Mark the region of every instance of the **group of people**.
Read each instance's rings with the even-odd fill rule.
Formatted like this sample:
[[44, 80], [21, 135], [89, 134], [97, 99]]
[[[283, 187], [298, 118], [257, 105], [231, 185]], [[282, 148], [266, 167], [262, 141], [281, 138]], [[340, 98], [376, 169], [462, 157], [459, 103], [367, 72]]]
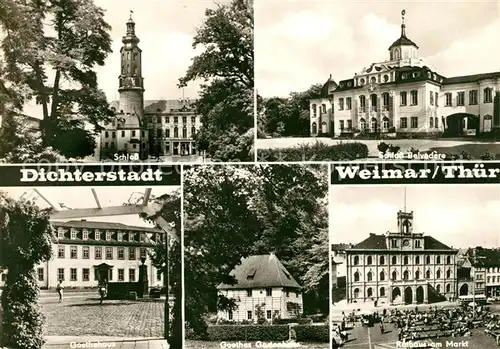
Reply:
[[463, 337], [472, 336], [472, 330], [476, 328], [485, 328], [485, 333], [496, 339], [497, 345], [500, 345], [500, 314], [491, 313], [488, 308], [483, 306], [454, 308], [440, 308], [432, 306], [425, 310], [421, 310], [416, 307], [412, 309], [385, 309], [381, 312], [375, 312], [369, 315], [356, 311], [346, 314], [342, 313], [342, 322], [335, 326], [333, 334], [334, 339], [340, 346], [348, 339], [348, 334], [345, 330], [347, 322], [354, 324], [359, 321], [361, 325], [375, 326], [373, 324], [379, 323], [381, 335], [385, 333], [387, 324], [391, 323], [397, 328], [399, 341], [423, 340], [428, 338], [451, 337]]
[[[100, 282], [98, 286], [98, 290], [100, 297], [100, 304], [102, 304], [104, 299], [107, 295], [107, 283], [105, 280], [104, 282]], [[59, 280], [57, 285], [56, 286], [56, 290], [58, 294], [60, 303], [63, 302], [63, 291], [64, 289], [63, 280]]]

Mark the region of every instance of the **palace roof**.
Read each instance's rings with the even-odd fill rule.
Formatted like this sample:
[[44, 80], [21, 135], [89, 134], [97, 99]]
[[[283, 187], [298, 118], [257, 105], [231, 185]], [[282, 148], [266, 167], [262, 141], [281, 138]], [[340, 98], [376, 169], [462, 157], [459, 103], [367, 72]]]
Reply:
[[408, 38], [407, 38], [405, 34], [404, 33], [401, 37], [394, 42], [393, 43], [389, 48], [389, 50], [393, 48], [393, 47], [405, 45], [410, 45], [415, 46], [418, 50], [418, 47], [413, 41]]
[[445, 78], [443, 82], [443, 85], [447, 85], [464, 83], [477, 82], [488, 79], [495, 79], [500, 78], [500, 72], [490, 72], [492, 73], [487, 73], [470, 75]]
[[[353, 246], [351, 250], [390, 250], [387, 244], [387, 238], [385, 235], [371, 234], [368, 238], [359, 243]], [[424, 236], [424, 250], [443, 250], [454, 251], [453, 249], [430, 236]]]
[[269, 254], [267, 255], [256, 255], [241, 259], [241, 264], [237, 265], [230, 274], [232, 276], [236, 279], [237, 283], [234, 285], [220, 284], [217, 289], [242, 289], [255, 288], [278, 287], [300, 288], [301, 287], [293, 277], [274, 254]]
[[[186, 100], [173, 99], [167, 100], [168, 99], [161, 100], [144, 100], [144, 113], [147, 114], [165, 113], [184, 112], [195, 112], [195, 108], [194, 104], [198, 101], [194, 99]], [[110, 103], [110, 108], [114, 108], [119, 113], [119, 101], [114, 101]]]

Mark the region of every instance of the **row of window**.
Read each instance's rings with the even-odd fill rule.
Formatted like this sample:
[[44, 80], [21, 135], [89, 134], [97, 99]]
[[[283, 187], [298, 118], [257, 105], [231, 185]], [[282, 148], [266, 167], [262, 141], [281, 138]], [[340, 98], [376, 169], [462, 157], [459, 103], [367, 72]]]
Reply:
[[[253, 313], [250, 309], [248, 312], [247, 310], [247, 320], [252, 320], [253, 318]], [[266, 318], [269, 320], [273, 319], [272, 318], [272, 312], [271, 310], [267, 310], [266, 313]], [[228, 313], [228, 319], [233, 321], [234, 317], [233, 313], [230, 309]], [[275, 310], [274, 313], [276, 315], [274, 316], [279, 318], [280, 315], [280, 311], [279, 310]], [[258, 316], [257, 313], [256, 316]]]
[[[373, 289], [369, 286], [366, 290], [366, 297], [373, 297]], [[379, 297], [384, 297], [386, 296], [386, 292], [384, 287], [379, 288]], [[354, 298], [359, 298], [360, 296], [360, 292], [359, 288], [355, 288], [353, 291]], [[446, 284], [446, 291], [447, 293], [451, 292], [451, 284]], [[436, 290], [439, 294], [441, 291], [441, 285], [437, 283], [436, 288]]]
[[[410, 273], [407, 269], [403, 273], [403, 280], [410, 280]], [[367, 274], [367, 277], [366, 281], [373, 281], [373, 274], [370, 270]], [[379, 281], [384, 281], [386, 280], [384, 271], [381, 271], [379, 275]], [[360, 274], [357, 270], [354, 274], [354, 281], [360, 281]], [[391, 275], [391, 280], [398, 280], [396, 271], [393, 271]], [[419, 280], [421, 277], [420, 272], [418, 269], [415, 273], [415, 280]], [[431, 276], [431, 271], [427, 270], [425, 273], [425, 278], [430, 280]], [[446, 278], [451, 278], [452, 274], [452, 270], [446, 270]], [[436, 278], [439, 279], [441, 278], [441, 270], [436, 270]]]
[[[170, 130], [171, 129], [165, 129], [164, 133], [162, 129], [156, 129], [157, 137], [164, 137], [168, 138], [171, 137]], [[179, 137], [179, 132], [178, 127], [174, 127], [173, 134], [174, 139]], [[182, 132], [182, 138], [187, 138], [188, 136], [187, 130], [186, 126], [184, 126]], [[192, 126], [194, 127], [191, 127], [191, 137], [192, 135], [193, 137], [196, 132], [196, 127]]]
[[[352, 110], [352, 97], [338, 98], [339, 110]], [[483, 101], [485, 103], [492, 103], [493, 99], [493, 92], [492, 88], [484, 88]], [[478, 90], [471, 90], [469, 93], [469, 105], [478, 105]], [[383, 110], [389, 110], [390, 100], [390, 95], [387, 91], [382, 94], [382, 102]], [[465, 91], [459, 91], [456, 96], [456, 106], [465, 106]], [[429, 102], [431, 106], [438, 106], [438, 92], [429, 91]], [[413, 89], [410, 93], [410, 105], [413, 106], [418, 105], [418, 91]], [[400, 91], [400, 106], [408, 106], [408, 96], [407, 91]], [[378, 94], [370, 94], [370, 102], [371, 110], [376, 110], [378, 103]], [[366, 96], [363, 95], [359, 96], [360, 106], [360, 112], [366, 112]], [[452, 93], [445, 93], [445, 106], [452, 106]], [[312, 105], [313, 116], [316, 117], [317, 113], [317, 108], [316, 103]], [[321, 104], [321, 112], [326, 114], [326, 104]]]
[[[77, 268], [69, 268], [69, 281], [79, 281]], [[82, 268], [80, 281], [90, 281], [90, 268]], [[136, 282], [136, 268], [128, 268], [128, 282]], [[64, 268], [57, 268], [57, 274], [58, 280], [66, 281], [66, 276]], [[38, 276], [38, 281], [45, 281], [45, 272], [44, 268], [38, 268], [37, 272]], [[117, 277], [117, 281], [125, 281], [125, 269], [117, 269], [118, 274]], [[99, 273], [97, 269], [94, 269], [94, 281], [99, 281]], [[109, 269], [108, 280], [113, 282], [113, 269]], [[161, 282], [161, 277], [162, 273], [159, 269], [156, 274], [157, 274], [157, 280]]]
[[[370, 265], [374, 264], [374, 258], [371, 256], [367, 256], [365, 265]], [[406, 265], [410, 264], [410, 256], [403, 256], [403, 264]], [[379, 265], [385, 265], [386, 261], [385, 256], [379, 256]], [[360, 261], [359, 256], [354, 256], [353, 261], [353, 265], [359, 265]], [[431, 264], [431, 256], [427, 255], [425, 259], [425, 264]], [[391, 264], [397, 264], [398, 259], [397, 256], [392, 256]], [[421, 264], [420, 256], [415, 256], [414, 264]], [[436, 264], [441, 264], [442, 260], [440, 255], [435, 257]], [[446, 264], [452, 264], [452, 260], [451, 256], [446, 256]]]
[[[105, 259], [110, 260], [115, 259], [114, 247], [105, 247]], [[103, 247], [99, 246], [94, 246], [94, 259], [103, 259]], [[116, 251], [117, 251], [116, 255], [118, 260], [126, 260], [125, 253], [126, 249], [123, 247], [117, 247]], [[82, 248], [81, 259], [90, 259], [90, 246], [81, 246]], [[78, 259], [78, 250], [80, 246], [70, 246], [70, 259]], [[58, 245], [58, 258], [62, 259], [66, 258], [66, 246], [62, 245]], [[136, 260], [136, 247], [128, 247], [128, 260]], [[140, 248], [139, 254], [139, 258], [147, 258], [147, 248]]]
[[[104, 133], [105, 138], [110, 138], [110, 134], [111, 134], [111, 138], [115, 139], [117, 135], [117, 131], [105, 131], [105, 135]], [[131, 137], [137, 137], [138, 133], [138, 131], [136, 130], [130, 130], [131, 132]], [[128, 130], [123, 130], [119, 133], [122, 138], [126, 137], [127, 131]], [[142, 130], [144, 131], [141, 131], [141, 137], [144, 138], [146, 134], [146, 131]]]
[[[156, 121], [158, 123], [162, 123], [163, 119], [162, 116], [157, 116]], [[180, 119], [176, 116], [173, 117], [174, 124], [178, 124], [179, 120]], [[170, 117], [168, 116], [167, 115], [164, 119], [166, 124], [170, 123]], [[184, 116], [182, 118], [182, 123], [185, 124], [187, 123], [187, 118], [188, 117]], [[196, 123], [196, 118], [197, 117], [193, 116], [191, 118], [191, 123], [194, 124]]]
[[[105, 241], [112, 241], [114, 237], [119, 242], [125, 241], [132, 242], [146, 242], [146, 234], [142, 233], [128, 232], [129, 233], [121, 232], [105, 231]], [[87, 240], [92, 239], [97, 241], [101, 240], [104, 234], [100, 231], [96, 230], [92, 232], [92, 231], [85, 229], [81, 231], [72, 228], [70, 231], [70, 239], [74, 240], [78, 239]], [[66, 233], [63, 228], [58, 228], [58, 239], [66, 239]], [[163, 235], [159, 233], [155, 233], [155, 239], [157, 243], [161, 243]], [[139, 237], [139, 240], [136, 238]]]
[[[295, 298], [299, 297], [298, 296], [298, 292], [292, 292], [288, 290], [286, 290], [285, 293], [286, 293], [286, 297], [290, 297], [290, 294], [293, 293], [294, 293]], [[271, 297], [272, 295], [272, 289], [270, 288], [266, 288], [266, 297]], [[247, 289], [246, 294], [247, 292], [247, 297], [253, 297], [253, 289]]]

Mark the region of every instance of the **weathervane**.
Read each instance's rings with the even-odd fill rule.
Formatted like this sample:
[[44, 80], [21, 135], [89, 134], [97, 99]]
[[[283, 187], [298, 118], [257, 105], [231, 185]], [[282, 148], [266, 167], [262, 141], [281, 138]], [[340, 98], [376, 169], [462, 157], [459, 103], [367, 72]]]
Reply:
[[404, 8], [401, 12], [402, 18], [402, 23], [404, 26], [405, 22], [405, 17], [404, 17], [406, 12], [405, 12]]
[[129, 18], [132, 22], [133, 19], [132, 18], [133, 10], [130, 10], [130, 18]]

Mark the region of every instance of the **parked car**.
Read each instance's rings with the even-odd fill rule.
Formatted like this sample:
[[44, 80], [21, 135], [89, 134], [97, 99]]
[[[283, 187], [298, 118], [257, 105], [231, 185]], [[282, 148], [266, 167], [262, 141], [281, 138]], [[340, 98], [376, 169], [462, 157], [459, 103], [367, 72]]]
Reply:
[[160, 298], [161, 296], [161, 289], [157, 287], [155, 287], [150, 290], [149, 294], [151, 298]]

